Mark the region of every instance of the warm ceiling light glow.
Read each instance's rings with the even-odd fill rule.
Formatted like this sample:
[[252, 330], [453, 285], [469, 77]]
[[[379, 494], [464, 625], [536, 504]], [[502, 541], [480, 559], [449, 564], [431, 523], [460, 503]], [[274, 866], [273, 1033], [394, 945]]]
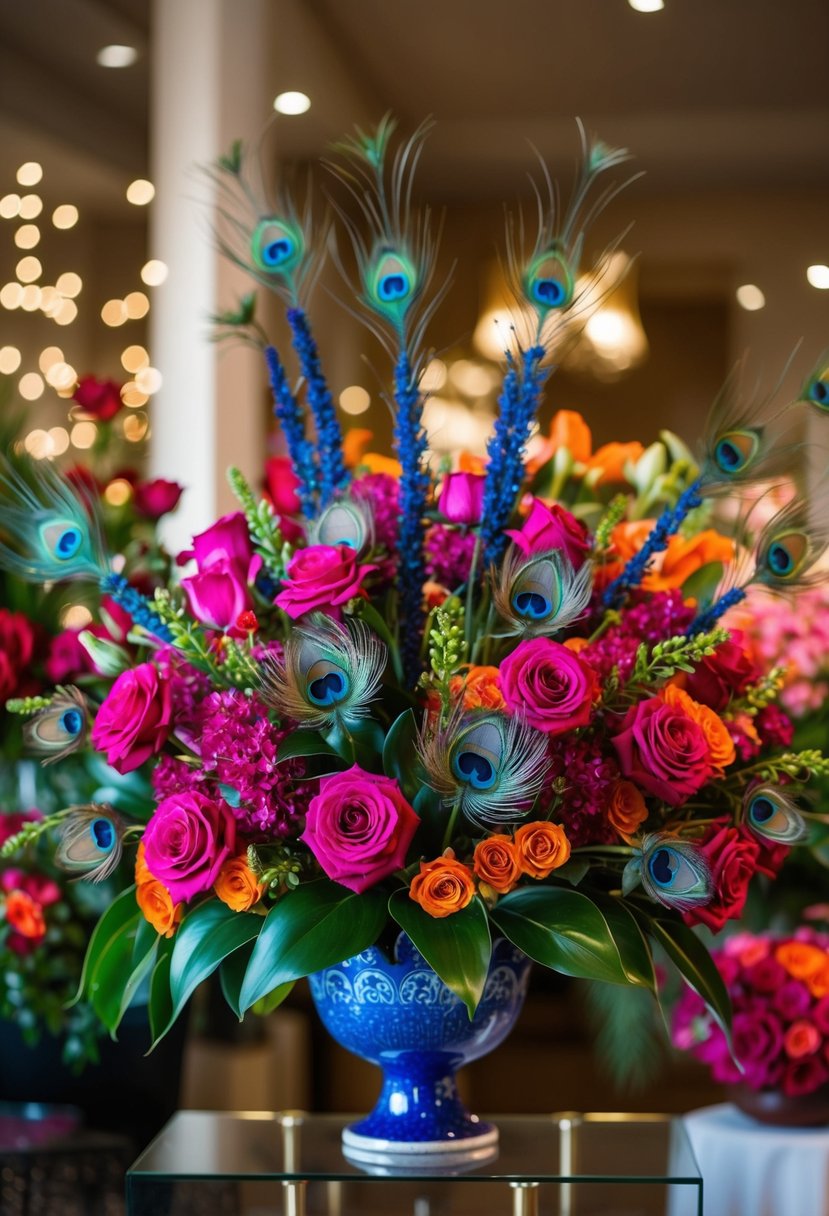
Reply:
[[311, 105], [310, 98], [304, 93], [297, 91], [287, 91], [281, 93], [274, 98], [273, 107], [279, 113], [285, 115], [299, 115], [308, 111]]
[[494, 387], [495, 380], [491, 371], [481, 365], [470, 360], [462, 359], [453, 363], [449, 369], [449, 377], [453, 384], [466, 396], [472, 398], [484, 396]]
[[40, 307], [42, 293], [40, 288], [34, 284], [29, 284], [23, 288], [19, 306], [25, 311], [34, 312]]
[[32, 401], [37, 399], [43, 394], [44, 388], [44, 382], [41, 376], [37, 373], [25, 373], [18, 382], [18, 390], [20, 394], [25, 400]]
[[100, 48], [96, 56], [97, 63], [104, 68], [115, 69], [123, 69], [131, 66], [138, 60], [138, 52], [136, 48], [126, 45], [112, 44]]
[[51, 441], [51, 455], [58, 456], [66, 452], [69, 446], [69, 435], [67, 430], [61, 426], [56, 426], [49, 429], [48, 434]]
[[75, 424], [72, 428], [70, 439], [73, 446], [82, 450], [91, 448], [95, 442], [97, 434], [97, 427], [93, 422], [87, 421], [82, 421]]
[[142, 345], [131, 345], [124, 349], [121, 356], [121, 363], [124, 369], [131, 373], [137, 372], [149, 364], [149, 356], [147, 351]]
[[40, 277], [42, 273], [42, 265], [38, 258], [33, 256], [28, 256], [21, 259], [17, 264], [15, 273], [19, 281], [26, 283], [31, 283]]
[[339, 403], [344, 412], [350, 415], [358, 415], [363, 413], [369, 408], [371, 399], [369, 393], [362, 386], [353, 385], [343, 389], [339, 396]]
[[149, 421], [146, 414], [140, 413], [126, 416], [123, 420], [123, 433], [128, 442], [139, 442], [144, 439], [147, 433], [149, 425]]
[[74, 272], [64, 272], [59, 276], [55, 285], [58, 292], [63, 296], [67, 298], [73, 299], [81, 292], [83, 284], [82, 280], [78, 274]]
[[420, 381], [419, 387], [424, 392], [433, 392], [438, 391], [445, 385], [447, 378], [447, 371], [446, 364], [440, 358], [433, 358], [428, 364]]
[[744, 309], [748, 311], [756, 311], [762, 309], [765, 305], [765, 298], [764, 294], [760, 288], [753, 284], [744, 284], [736, 289], [736, 298], [739, 305]]
[[664, 0], [628, 0], [630, 7], [636, 11], [646, 13], [656, 12], [664, 9]]
[[124, 300], [112, 299], [105, 303], [101, 310], [101, 317], [105, 325], [112, 327], [116, 327], [122, 325], [127, 319], [127, 312]]
[[70, 229], [78, 222], [79, 214], [77, 207], [71, 204], [61, 204], [53, 210], [52, 218], [52, 222], [55, 227], [59, 229]]
[[103, 496], [108, 503], [114, 506], [120, 506], [128, 502], [132, 494], [132, 487], [129, 481], [123, 478], [117, 478], [110, 482], [104, 491]]
[[24, 447], [27, 453], [35, 459], [43, 459], [49, 456], [52, 450], [52, 441], [48, 433], [44, 430], [38, 428], [33, 430], [27, 434], [24, 440]]
[[25, 224], [16, 230], [14, 237], [14, 242], [17, 247], [23, 249], [32, 249], [40, 242], [40, 229], [34, 224]]
[[21, 200], [19, 195], [15, 193], [10, 193], [0, 198], [0, 218], [9, 219], [17, 217], [19, 213]]
[[16, 179], [19, 184], [28, 187], [34, 186], [40, 182], [43, 176], [42, 166], [36, 162], [26, 162], [17, 169]]
[[166, 280], [168, 273], [168, 267], [163, 261], [156, 259], [151, 259], [141, 269], [140, 276], [143, 282], [149, 286], [159, 286]]
[[92, 622], [92, 615], [89, 609], [84, 605], [76, 604], [66, 606], [62, 611], [60, 615], [60, 624], [64, 629], [80, 630], [84, 628]]
[[47, 286], [41, 289], [40, 308], [47, 317], [51, 317], [59, 308], [63, 298], [61, 294], [52, 286]]
[[21, 353], [15, 346], [5, 346], [0, 349], [0, 373], [8, 375], [12, 374], [20, 368], [21, 360]]
[[78, 314], [78, 308], [74, 301], [70, 299], [63, 299], [54, 314], [53, 319], [56, 323], [62, 326], [71, 324], [76, 318]]
[[64, 356], [62, 349], [57, 346], [49, 346], [41, 351], [38, 361], [39, 368], [44, 375], [48, 374], [49, 369], [56, 364], [63, 362]]
[[150, 309], [150, 302], [146, 294], [140, 291], [135, 291], [127, 294], [124, 298], [124, 302], [128, 319], [139, 319], [144, 317]]
[[10, 310], [20, 307], [24, 290], [21, 284], [17, 282], [7, 282], [0, 291], [0, 303], [5, 309]]
[[138, 389], [134, 380], [130, 380], [123, 385], [121, 391], [121, 398], [124, 405], [130, 408], [138, 408], [147, 404], [149, 397], [146, 393], [142, 392]]
[[77, 372], [69, 363], [58, 361], [49, 367], [45, 375], [47, 383], [59, 393], [65, 393], [73, 390], [77, 382]]
[[35, 194], [27, 194], [20, 199], [19, 215], [21, 219], [30, 220], [37, 218], [43, 210], [43, 203], [41, 197]]
[[808, 281], [810, 285], [819, 290], [825, 290], [829, 289], [829, 266], [822, 264], [813, 264], [807, 268], [806, 275]]
[[155, 368], [147, 366], [140, 369], [135, 376], [135, 385], [139, 392], [149, 395], [158, 391], [162, 384], [162, 377], [160, 372]]
[[155, 189], [152, 183], [145, 179], [136, 179], [130, 183], [126, 191], [126, 198], [129, 203], [138, 206], [146, 205], [151, 202], [155, 194]]

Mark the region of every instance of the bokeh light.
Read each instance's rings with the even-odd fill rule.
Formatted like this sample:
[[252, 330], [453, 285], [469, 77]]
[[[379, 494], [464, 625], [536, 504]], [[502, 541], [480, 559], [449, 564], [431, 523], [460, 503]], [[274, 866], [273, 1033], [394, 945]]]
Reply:
[[149, 204], [155, 196], [155, 189], [152, 183], [145, 179], [136, 179], [127, 187], [126, 194], [127, 201], [136, 206], [143, 206]]
[[52, 223], [56, 228], [65, 230], [71, 228], [77, 223], [79, 216], [78, 208], [71, 204], [61, 204], [53, 210], [52, 219]]
[[38, 162], [30, 161], [23, 164], [17, 169], [16, 179], [19, 184], [28, 187], [33, 186], [39, 183], [43, 176], [42, 166]]
[[159, 286], [165, 281], [168, 275], [168, 267], [164, 262], [158, 259], [150, 259], [142, 268], [140, 274], [141, 279], [147, 286]]
[[12, 374], [18, 370], [20, 366], [22, 357], [20, 352], [15, 346], [3, 346], [0, 350], [0, 373], [8, 375]]
[[37, 373], [31, 372], [23, 375], [18, 382], [18, 390], [21, 397], [28, 401], [33, 401], [38, 399], [44, 392], [44, 382], [42, 377]]

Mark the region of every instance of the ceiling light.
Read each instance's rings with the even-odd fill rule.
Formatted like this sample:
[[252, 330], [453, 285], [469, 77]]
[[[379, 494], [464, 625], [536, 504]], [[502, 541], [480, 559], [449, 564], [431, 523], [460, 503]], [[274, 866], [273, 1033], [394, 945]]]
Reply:
[[765, 297], [763, 292], [756, 285], [750, 284], [745, 284], [737, 288], [736, 293], [736, 298], [739, 305], [744, 309], [748, 311], [756, 311], [762, 309], [765, 305]]
[[308, 111], [311, 105], [310, 98], [304, 93], [297, 91], [286, 91], [276, 96], [273, 105], [274, 109], [280, 114], [293, 116], [302, 114]]
[[822, 264], [814, 264], [807, 268], [806, 275], [808, 282], [815, 288], [821, 290], [825, 290], [829, 289], [829, 266]]
[[636, 11], [640, 12], [649, 13], [659, 11], [664, 8], [664, 0], [628, 0], [630, 7]]
[[138, 52], [136, 48], [129, 46], [114, 44], [100, 48], [96, 56], [96, 62], [103, 67], [113, 69], [122, 69], [133, 65], [138, 60]]

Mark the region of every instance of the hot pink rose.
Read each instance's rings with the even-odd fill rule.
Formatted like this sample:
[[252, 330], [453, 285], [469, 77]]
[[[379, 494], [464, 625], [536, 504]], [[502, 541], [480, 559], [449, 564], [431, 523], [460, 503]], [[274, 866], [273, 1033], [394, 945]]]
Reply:
[[558, 550], [563, 552], [576, 570], [582, 566], [590, 548], [587, 529], [576, 517], [557, 504], [549, 505], [534, 497], [531, 509], [521, 529], [509, 529], [505, 532], [526, 556], [533, 554]]
[[742, 644], [743, 634], [737, 630], [732, 630], [730, 639], [718, 646], [712, 655], [704, 657], [693, 673], [686, 675], [684, 685], [686, 691], [697, 701], [719, 711], [727, 706], [732, 696], [740, 696], [750, 684], [755, 683], [761, 674], [760, 670], [746, 652]]
[[271, 501], [279, 520], [281, 532], [287, 541], [292, 542], [303, 536], [303, 527], [294, 519], [301, 513], [301, 501], [297, 492], [300, 483], [294, 472], [290, 459], [282, 456], [268, 458], [265, 465], [265, 494]]
[[93, 671], [94, 667], [87, 652], [79, 641], [80, 629], [67, 629], [50, 639], [48, 655], [45, 664], [46, 675], [53, 684], [62, 683], [75, 678], [79, 674]]
[[205, 572], [223, 560], [233, 566], [242, 580], [247, 581], [252, 577], [251, 568], [254, 563], [257, 570], [260, 563], [253, 553], [246, 520], [240, 511], [222, 517], [203, 532], [193, 537], [193, 549], [179, 555], [178, 562], [182, 564], [191, 558], [195, 559], [200, 572]]
[[183, 487], [176, 482], [158, 478], [150, 481], [138, 482], [134, 488], [134, 505], [137, 512], [149, 520], [156, 520], [175, 509], [183, 492]]
[[320, 791], [310, 802], [304, 832], [300, 838], [309, 848], [328, 877], [356, 892], [363, 892], [404, 865], [407, 852], [420, 821], [393, 779], [367, 772], [355, 764], [350, 770], [320, 779]]
[[546, 638], [539, 638], [521, 643], [499, 666], [499, 684], [509, 713], [521, 713], [530, 725], [553, 736], [588, 724], [596, 688], [596, 674], [579, 656], [565, 646]]
[[72, 397], [86, 413], [103, 422], [112, 420], [122, 408], [121, 387], [115, 380], [99, 379], [91, 375], [81, 377]]
[[212, 887], [225, 860], [235, 852], [236, 838], [236, 822], [230, 807], [222, 799], [215, 801], [199, 793], [181, 792], [165, 798], [157, 807], [145, 830], [143, 837], [145, 862], [152, 875], [168, 889], [174, 903], [186, 902], [195, 895]]
[[708, 863], [712, 875], [714, 891], [713, 899], [706, 906], [697, 906], [682, 915], [689, 925], [704, 924], [714, 932], [721, 931], [727, 920], [739, 918], [743, 910], [750, 880], [756, 871], [756, 862], [759, 850], [757, 842], [741, 829], [731, 825], [729, 820], [720, 820], [710, 827], [701, 845], [701, 851]]
[[811, 995], [806, 985], [795, 980], [789, 980], [780, 987], [773, 997], [772, 1005], [783, 1018], [789, 1021], [793, 1021], [806, 1015], [811, 1005]]
[[298, 551], [287, 567], [287, 580], [274, 602], [294, 619], [316, 610], [337, 608], [361, 593], [362, 584], [367, 575], [377, 568], [372, 565], [358, 564], [356, 552], [347, 545], [330, 546], [316, 545]]
[[223, 559], [216, 562], [206, 571], [181, 580], [192, 613], [202, 623], [214, 629], [225, 631], [234, 626], [242, 612], [248, 609], [250, 602], [247, 584], [239, 578], [236, 567], [229, 561]]
[[152, 756], [160, 752], [171, 730], [172, 702], [169, 681], [161, 677], [152, 663], [145, 663], [124, 672], [117, 678], [97, 713], [90, 736], [95, 749], [106, 754], [107, 762], [120, 773], [127, 773], [139, 767]]
[[672, 806], [680, 805], [707, 781], [711, 773], [708, 761], [709, 748], [701, 727], [682, 712], [680, 708], [666, 703], [658, 697], [637, 703], [627, 711], [618, 733], [612, 739], [623, 775], [645, 790], [657, 796]]
[[443, 482], [437, 506], [442, 516], [451, 522], [462, 524], [475, 524], [480, 522], [482, 512], [485, 478], [483, 475], [464, 472], [455, 472], [447, 475]]
[[743, 1080], [754, 1088], [761, 1088], [766, 1084], [770, 1065], [775, 1064], [783, 1046], [783, 1026], [778, 1016], [766, 1007], [756, 1006], [735, 1013], [733, 1021], [733, 1042], [735, 1055], [745, 1069]]

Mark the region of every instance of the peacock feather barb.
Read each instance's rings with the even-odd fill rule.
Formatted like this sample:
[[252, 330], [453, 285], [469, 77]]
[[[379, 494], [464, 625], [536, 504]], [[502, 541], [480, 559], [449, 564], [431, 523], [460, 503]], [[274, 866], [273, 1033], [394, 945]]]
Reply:
[[104, 880], [116, 869], [121, 858], [126, 825], [122, 817], [109, 806], [93, 804], [72, 808], [62, 822], [61, 835], [55, 859], [58, 866], [80, 879], [96, 883]]
[[0, 457], [0, 538], [0, 567], [27, 581], [41, 583], [97, 579], [107, 572], [108, 562], [94, 502], [83, 496], [46, 461], [32, 465], [27, 478], [7, 461]]
[[48, 704], [37, 712], [23, 726], [24, 745], [31, 754], [39, 756], [44, 766], [61, 760], [82, 746], [86, 739], [90, 722], [89, 707], [83, 694], [73, 686], [58, 686]]
[[646, 836], [642, 843], [642, 848], [634, 863], [640, 867], [639, 876], [643, 887], [649, 898], [669, 908], [685, 911], [710, 902], [714, 889], [710, 868], [704, 856], [696, 846], [675, 836], [657, 833]]
[[676, 534], [690, 511], [702, 505], [701, 482], [699, 477], [685, 489], [674, 506], [665, 508], [639, 551], [630, 558], [620, 573], [606, 588], [602, 597], [602, 604], [607, 609], [616, 608], [623, 602], [630, 590], [639, 586], [653, 557], [666, 549], [671, 536]]
[[810, 835], [805, 820], [784, 788], [771, 785], [749, 787], [743, 801], [743, 821], [752, 833], [762, 840], [791, 845], [805, 840]]
[[331, 394], [322, 370], [316, 344], [311, 332], [307, 315], [302, 308], [295, 307], [288, 310], [287, 319], [292, 333], [293, 345], [299, 359], [306, 386], [306, 397], [316, 427], [316, 449], [319, 478], [320, 504], [325, 509], [340, 490], [346, 486], [349, 478], [344, 462], [342, 433]]
[[276, 349], [270, 345], [264, 350], [274, 403], [274, 412], [284, 433], [292, 466], [299, 483], [297, 490], [303, 514], [311, 519], [316, 513], [316, 505], [318, 478], [313, 446], [306, 437], [304, 419], [300, 404], [289, 386], [287, 376]]
[[510, 634], [526, 638], [552, 635], [575, 623], [588, 608], [592, 587], [592, 566], [586, 561], [578, 571], [562, 552], [558, 550], [526, 556], [516, 545], [510, 545], [500, 569], [494, 566], [491, 571], [493, 603]]

